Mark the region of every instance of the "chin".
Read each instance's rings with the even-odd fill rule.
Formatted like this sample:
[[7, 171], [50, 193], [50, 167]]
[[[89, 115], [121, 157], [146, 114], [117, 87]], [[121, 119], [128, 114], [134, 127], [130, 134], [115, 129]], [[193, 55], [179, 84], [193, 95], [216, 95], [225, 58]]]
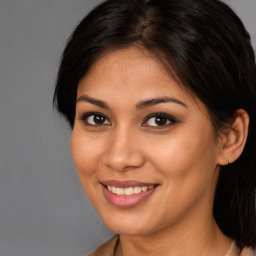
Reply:
[[107, 225], [111, 231], [112, 230], [115, 234], [119, 234], [131, 236], [141, 236], [146, 235], [150, 232], [149, 231], [142, 227], [134, 227], [134, 225], [130, 225], [132, 224], [126, 226], [124, 225], [117, 225], [109, 224], [111, 225]]
[[101, 217], [110, 230], [117, 234], [129, 235], [133, 236], [137, 236], [149, 234], [151, 230], [152, 230], [154, 225], [150, 219], [152, 220], [152, 216], [151, 218], [144, 217], [139, 214], [134, 214], [126, 212], [126, 214], [123, 214], [119, 212], [120, 213], [110, 213], [107, 217], [104, 213]]

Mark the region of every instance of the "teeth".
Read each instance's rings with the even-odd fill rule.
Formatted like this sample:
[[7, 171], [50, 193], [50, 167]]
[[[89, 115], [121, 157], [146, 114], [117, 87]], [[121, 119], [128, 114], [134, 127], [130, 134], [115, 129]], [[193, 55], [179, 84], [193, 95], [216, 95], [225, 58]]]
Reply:
[[123, 188], [116, 188], [115, 192], [116, 192], [117, 195], [124, 195], [125, 191], [125, 189]]
[[134, 193], [134, 188], [130, 187], [129, 188], [125, 188], [125, 192], [124, 190], [125, 195], [133, 195]]
[[146, 192], [146, 191], [151, 189], [155, 187], [153, 185], [151, 186], [136, 187], [120, 188], [112, 186], [107, 186], [108, 190], [115, 194], [120, 195], [124, 195], [128, 196], [141, 193], [142, 192]]
[[141, 193], [142, 189], [141, 187], [134, 187], [134, 193], [136, 194]]
[[147, 191], [147, 187], [145, 186], [143, 186], [142, 189], [143, 192]]

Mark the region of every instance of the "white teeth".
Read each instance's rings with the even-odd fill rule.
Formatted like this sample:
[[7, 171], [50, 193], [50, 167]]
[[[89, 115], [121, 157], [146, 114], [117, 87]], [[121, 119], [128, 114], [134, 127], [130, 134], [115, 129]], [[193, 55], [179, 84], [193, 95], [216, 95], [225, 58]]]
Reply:
[[141, 193], [142, 189], [141, 187], [134, 187], [134, 193], [136, 194]]
[[125, 188], [125, 195], [133, 195], [134, 193], [134, 189], [131, 187], [127, 188]]
[[116, 188], [116, 191], [115, 191], [117, 195], [124, 195], [124, 193], [125, 189], [123, 188]]
[[147, 187], [145, 186], [143, 186], [142, 189], [143, 192], [147, 191]]
[[116, 189], [118, 188], [112, 186], [110, 191], [113, 191], [111, 192], [116, 193]]
[[112, 186], [107, 186], [108, 190], [115, 194], [120, 195], [124, 195], [128, 196], [141, 193], [142, 192], [146, 192], [146, 191], [151, 189], [155, 187], [153, 185], [151, 186], [136, 187], [120, 188]]

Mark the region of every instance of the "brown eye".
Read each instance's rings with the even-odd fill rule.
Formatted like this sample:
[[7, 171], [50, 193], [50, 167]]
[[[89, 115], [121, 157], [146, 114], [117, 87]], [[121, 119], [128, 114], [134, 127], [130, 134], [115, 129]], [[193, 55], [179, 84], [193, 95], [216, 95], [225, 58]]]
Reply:
[[80, 120], [82, 120], [86, 125], [95, 126], [109, 125], [111, 124], [109, 120], [103, 115], [99, 113], [88, 113], [84, 115]]
[[101, 125], [105, 123], [106, 119], [104, 116], [100, 115], [94, 115], [93, 120], [95, 124]]
[[168, 120], [164, 117], [158, 116], [160, 117], [156, 117], [155, 120], [155, 124], [160, 125], [158, 126], [165, 125], [166, 125]]
[[146, 127], [147, 126], [157, 128], [165, 127], [169, 125], [173, 124], [177, 122], [177, 120], [173, 117], [164, 113], [155, 113], [157, 114], [153, 114], [147, 117], [145, 121], [144, 121], [142, 126]]
[[159, 126], [163, 126], [167, 125], [171, 123], [172, 122], [165, 117], [163, 116], [154, 116], [156, 117], [152, 117], [148, 119], [146, 123], [147, 123], [148, 126], [151, 126], [155, 127]]

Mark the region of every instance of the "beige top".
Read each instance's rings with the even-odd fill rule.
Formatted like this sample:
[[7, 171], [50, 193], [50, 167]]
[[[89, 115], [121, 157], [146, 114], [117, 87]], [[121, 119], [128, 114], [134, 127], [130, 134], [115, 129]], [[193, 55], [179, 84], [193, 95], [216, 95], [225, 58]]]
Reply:
[[114, 256], [115, 251], [117, 246], [119, 242], [119, 237], [120, 236], [116, 235], [108, 241], [103, 244], [94, 251], [87, 256]]
[[[116, 235], [108, 241], [103, 244], [94, 251], [87, 256], [114, 256], [115, 251], [117, 246], [119, 242], [119, 237], [120, 236]], [[256, 252], [249, 248], [245, 248], [239, 255], [239, 250], [237, 247], [235, 242], [233, 241], [230, 247], [224, 256], [256, 256]]]

